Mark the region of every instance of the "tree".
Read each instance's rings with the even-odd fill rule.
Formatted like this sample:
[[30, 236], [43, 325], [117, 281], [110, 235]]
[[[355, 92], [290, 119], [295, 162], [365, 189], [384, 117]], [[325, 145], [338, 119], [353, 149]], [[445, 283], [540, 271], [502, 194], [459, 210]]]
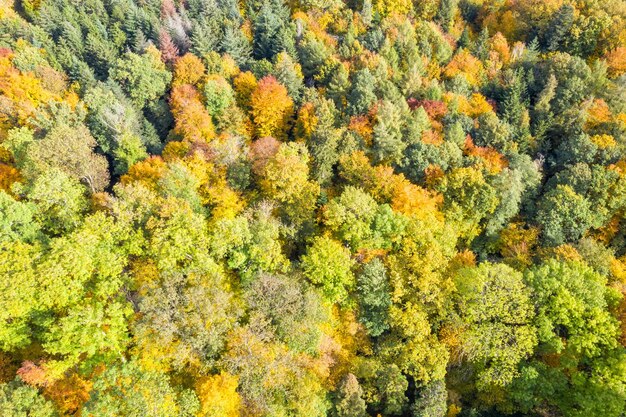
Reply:
[[190, 85], [181, 85], [172, 89], [170, 101], [171, 110], [175, 120], [174, 132], [186, 141], [194, 143], [195, 142], [206, 143], [213, 139], [215, 135], [214, 125], [211, 117], [202, 103], [200, 99], [200, 95], [196, 89]]
[[606, 279], [581, 262], [550, 259], [526, 271], [525, 279], [535, 292], [536, 326], [538, 330], [539, 347], [536, 357], [522, 368], [520, 377], [511, 389], [512, 397], [522, 410], [541, 409], [547, 407], [557, 408], [564, 415], [579, 416], [595, 414], [599, 412], [609, 416], [618, 416], [623, 412], [624, 400], [621, 392], [626, 371], [622, 365], [618, 365], [625, 355], [623, 347], [617, 345], [618, 326], [615, 319], [608, 310], [617, 297], [614, 291], [606, 286]]
[[255, 130], [257, 137], [272, 136], [281, 139], [285, 139], [290, 126], [293, 113], [293, 100], [289, 97], [287, 89], [272, 76], [268, 76], [260, 80], [256, 88], [252, 93], [250, 97], [251, 115], [255, 126]]
[[333, 200], [327, 205], [327, 209], [325, 215], [325, 224], [332, 230], [336, 231], [341, 239], [345, 241], [355, 250], [372, 245], [373, 232], [371, 228], [378, 206], [376, 202], [369, 194], [358, 188], [350, 186], [345, 189], [341, 196]]
[[115, 160], [115, 168], [114, 172], [119, 175], [128, 172], [129, 168], [137, 162], [141, 161], [147, 158], [148, 154], [144, 145], [139, 137], [132, 134], [128, 133], [121, 136], [117, 147], [113, 152]]
[[285, 143], [280, 145], [275, 155], [269, 159], [264, 168], [260, 184], [263, 193], [280, 204], [284, 216], [290, 221], [298, 225], [311, 221], [320, 190], [319, 185], [309, 180], [309, 155], [306, 149], [302, 144], [294, 143]]
[[389, 365], [384, 365], [376, 371], [375, 385], [377, 389], [378, 396], [377, 401], [377, 405], [382, 406], [383, 413], [390, 415], [401, 415], [408, 404], [408, 400], [406, 394], [409, 385], [406, 377], [394, 363]]
[[364, 417], [367, 415], [366, 410], [366, 403], [362, 398], [363, 392], [356, 377], [352, 374], [347, 374], [342, 381], [337, 391], [336, 395], [334, 415], [338, 417]]
[[195, 86], [201, 81], [206, 71], [206, 68], [200, 59], [191, 53], [188, 53], [177, 59], [174, 65], [173, 78], [173, 86], [188, 84]]
[[264, 58], [270, 60], [277, 54], [283, 51], [295, 56], [295, 32], [289, 20], [289, 10], [281, 0], [265, 0], [261, 3], [259, 11], [255, 14], [253, 22], [253, 29], [254, 37], [253, 41], [255, 58], [260, 59]]
[[271, 215], [272, 204], [264, 204], [233, 219], [225, 218], [217, 221], [212, 232], [210, 249], [217, 259], [224, 259], [230, 268], [238, 271], [243, 283], [248, 284], [261, 273], [285, 272], [289, 263], [282, 251], [280, 236], [282, 224]]
[[458, 0], [442, 0], [441, 4], [437, 13], [437, 19], [442, 26], [446, 31], [449, 31], [454, 21], [455, 16], [457, 12], [458, 6]]
[[155, 47], [149, 47], [142, 55], [138, 55], [132, 52], [128, 52], [118, 59], [110, 71], [111, 78], [120, 83], [132, 100], [134, 104], [141, 108], [145, 107], [149, 103], [161, 97], [167, 88], [172, 78], [171, 73], [166, 69], [164, 64], [161, 60], [161, 54]]
[[63, 172], [72, 178], [85, 183], [92, 192], [101, 191], [108, 185], [109, 179], [106, 159], [100, 155], [95, 154], [93, 150], [96, 145], [96, 141], [84, 125], [73, 127], [66, 125], [55, 126], [43, 139], [31, 142], [27, 147], [23, 160], [18, 160], [18, 166], [22, 167], [22, 171], [31, 181], [50, 170], [57, 170]]
[[550, 245], [558, 245], [567, 242], [579, 239], [594, 223], [594, 213], [592, 209], [591, 204], [586, 198], [577, 193], [568, 185], [557, 185], [556, 188], [546, 192], [538, 204], [538, 208], [536, 219], [539, 224], [542, 228], [542, 236], [546, 243]]
[[239, 375], [239, 384], [238, 391], [242, 398], [243, 409], [254, 415], [286, 415], [320, 417], [327, 416], [328, 406], [320, 376], [315, 373], [314, 365], [322, 365], [309, 356], [295, 355], [282, 344], [270, 340], [255, 331], [253, 322], [251, 326], [243, 327], [233, 332], [229, 338], [228, 350], [221, 361], [230, 374]]
[[200, 404], [200, 410], [197, 415], [201, 417], [237, 417], [240, 415], [241, 401], [240, 395], [236, 391], [238, 384], [238, 378], [223, 371], [222, 373], [204, 378], [197, 382], [196, 389]]
[[272, 73], [277, 80], [279, 82], [286, 87], [290, 97], [295, 101], [298, 102], [300, 98], [303, 85], [303, 76], [301, 66], [291, 58], [291, 56], [285, 52], [282, 52], [276, 55]]
[[224, 30], [224, 35], [220, 44], [221, 48], [230, 56], [231, 56], [240, 67], [246, 67], [252, 59], [252, 48], [250, 40], [242, 31], [241, 28], [235, 26], [235, 25], [227, 23]]
[[306, 254], [302, 256], [302, 267], [305, 275], [312, 283], [320, 286], [324, 294], [329, 301], [336, 302], [342, 302], [346, 300], [349, 292], [354, 287], [354, 277], [351, 270], [353, 263], [349, 251], [338, 242], [327, 237], [322, 236], [315, 238], [309, 247]]
[[104, 302], [91, 298], [85, 298], [85, 302], [72, 307], [66, 314], [49, 327], [47, 333], [43, 338], [44, 342], [43, 347], [48, 354], [54, 355], [56, 359], [47, 363], [45, 368], [51, 379], [55, 380], [72, 367], [79, 364], [89, 371], [96, 364], [102, 362], [109, 362], [119, 358], [129, 342], [127, 326], [127, 321], [132, 312], [130, 306], [125, 299], [116, 298]]
[[505, 122], [500, 120], [494, 112], [488, 112], [478, 116], [478, 126], [475, 131], [474, 136], [477, 145], [483, 147], [492, 147], [501, 151], [507, 149], [507, 146], [510, 146], [511, 132], [510, 126]]
[[408, 14], [412, 11], [413, 7], [412, 2], [404, 0], [378, 0], [374, 2], [374, 10], [382, 16], [386, 16], [391, 15], [395, 13], [402, 15]]
[[4, 323], [0, 330], [0, 346], [4, 352], [10, 352], [28, 345], [32, 339], [32, 334], [29, 324], [31, 314], [38, 308], [38, 301], [35, 296], [38, 289], [35, 268], [32, 261], [39, 255], [36, 247], [20, 242], [2, 242], [0, 246], [0, 300], [0, 320]]
[[522, 274], [503, 264], [491, 264], [485, 261], [476, 268], [467, 268], [458, 272], [455, 281], [458, 293], [457, 303], [462, 327], [460, 354], [478, 366], [479, 386], [483, 388], [490, 386], [504, 386], [510, 383], [517, 374], [517, 367], [520, 362], [531, 355], [537, 343], [537, 331], [533, 325], [534, 313], [531, 301], [531, 293], [524, 283]]
[[31, 242], [39, 237], [40, 229], [40, 225], [36, 222], [34, 218], [37, 212], [36, 206], [28, 202], [17, 201], [0, 189], [0, 213], [2, 214], [0, 224], [0, 243], [19, 242], [17, 241]]
[[618, 332], [616, 322], [608, 310], [616, 295], [611, 289], [606, 287], [606, 278], [593, 271], [590, 267], [579, 262], [560, 262], [556, 260], [549, 260], [528, 270], [524, 278], [534, 290], [537, 313], [536, 322], [540, 345], [543, 349], [562, 355], [571, 355], [570, 360], [576, 361], [586, 357], [593, 357], [606, 350], [602, 347], [615, 347]]
[[379, 258], [375, 258], [364, 266], [362, 272], [357, 278], [357, 289], [359, 302], [361, 311], [360, 318], [370, 335], [375, 337], [380, 335], [389, 328], [388, 319], [388, 310], [391, 305], [390, 285], [389, 285], [385, 266]]
[[372, 136], [374, 159], [376, 163], [384, 163], [397, 165], [401, 162], [406, 145], [406, 143], [403, 139], [403, 121], [406, 116], [407, 110], [406, 106], [401, 107], [384, 99], [377, 107], [376, 120], [373, 130]]
[[413, 302], [409, 301], [402, 304], [395, 304], [390, 307], [389, 320], [391, 329], [390, 333], [383, 336], [380, 345], [380, 356], [383, 361], [396, 364], [402, 373], [412, 378], [419, 387], [426, 384], [433, 380], [439, 380], [444, 377], [449, 355], [444, 345], [438, 341], [436, 336], [432, 332], [428, 317], [423, 307]]
[[305, 77], [310, 79], [319, 73], [325, 63], [331, 54], [331, 52], [324, 42], [317, 37], [312, 32], [307, 31], [301, 40], [297, 43], [298, 55], [302, 64], [302, 70]]
[[456, 168], [444, 177], [441, 188], [444, 196], [444, 208], [449, 219], [454, 221], [458, 221], [464, 236], [471, 237], [478, 234], [479, 223], [496, 209], [498, 201], [495, 190], [485, 179], [481, 171], [473, 167]]
[[82, 222], [87, 209], [87, 201], [84, 188], [73, 178], [58, 169], [50, 169], [38, 177], [29, 187], [24, 190], [24, 194], [30, 202], [35, 204], [36, 208], [35, 217], [45, 232], [51, 235], [59, 235], [76, 229]]
[[229, 83], [222, 77], [218, 75], [210, 75], [205, 82], [204, 91], [205, 100], [207, 109], [214, 118], [220, 118], [228, 107], [234, 103], [235, 97], [234, 93]]
[[553, 16], [544, 36], [544, 44], [547, 50], [552, 51], [559, 50], [572, 26], [574, 19], [575, 8], [571, 5], [565, 4], [559, 8]]
[[180, 53], [179, 49], [172, 39], [170, 35], [167, 30], [162, 29], [159, 33], [159, 50], [161, 54], [161, 59], [166, 63], [170, 64], [174, 62], [178, 57]]
[[353, 76], [352, 88], [347, 98], [348, 104], [348, 112], [353, 115], [362, 114], [367, 113], [377, 98], [374, 89], [376, 85], [376, 80], [369, 70], [368, 68], [357, 71]]
[[441, 380], [431, 382], [419, 391], [418, 397], [412, 408], [412, 415], [416, 417], [440, 417], [446, 415], [447, 407], [447, 394], [445, 381]]
[[[172, 368], [178, 370], [191, 368], [202, 370], [211, 365], [225, 347], [225, 336], [234, 326], [241, 312], [234, 300], [232, 294], [225, 289], [223, 281], [217, 271], [169, 272], [162, 274], [157, 282], [149, 283], [140, 289], [144, 294], [138, 304], [143, 317], [137, 323], [134, 330], [136, 342], [145, 355], [147, 361], [155, 360], [166, 369]], [[189, 311], [194, 311], [194, 314], [183, 314]]]
[[54, 407], [53, 403], [45, 399], [36, 389], [26, 385], [18, 378], [14, 381], [0, 384], [0, 411], [3, 416], [10, 417], [32, 416], [35, 417], [57, 417], [58, 415]]
[[262, 273], [250, 285], [245, 294], [245, 298], [250, 309], [250, 316], [254, 318], [255, 325], [261, 327], [274, 338], [284, 343], [294, 352], [301, 352], [315, 355], [319, 352], [320, 344], [323, 336], [322, 327], [328, 323], [328, 318], [319, 293], [296, 277], [273, 275]]
[[480, 60], [475, 57], [467, 50], [459, 50], [454, 56], [444, 69], [444, 75], [448, 78], [453, 78], [457, 76], [462, 76], [470, 86], [475, 86], [481, 83], [481, 80], [484, 75], [484, 67]]
[[143, 416], [150, 417], [169, 417], [173, 416], [190, 417], [195, 416], [199, 406], [197, 397], [190, 391], [176, 392], [171, 385], [167, 376], [159, 372], [144, 370], [135, 361], [111, 366], [95, 379], [91, 397], [84, 407], [82, 414], [87, 417], [120, 417], [124, 416], [135, 417]]

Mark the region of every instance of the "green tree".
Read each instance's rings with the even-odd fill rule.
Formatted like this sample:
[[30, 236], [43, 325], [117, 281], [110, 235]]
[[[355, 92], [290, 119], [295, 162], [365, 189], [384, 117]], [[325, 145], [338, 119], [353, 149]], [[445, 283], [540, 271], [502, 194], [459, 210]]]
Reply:
[[577, 240], [594, 224], [594, 213], [590, 202], [584, 197], [577, 193], [568, 185], [559, 185], [545, 193], [538, 203], [538, 207], [536, 219], [542, 229], [543, 238], [548, 245], [556, 245]]
[[297, 46], [298, 55], [302, 64], [302, 69], [304, 76], [310, 79], [319, 73], [320, 70], [331, 54], [329, 48], [311, 32], [307, 32]]
[[391, 364], [384, 366], [376, 372], [376, 380], [375, 384], [380, 396], [380, 402], [383, 406], [383, 413], [393, 415], [401, 415], [405, 409], [408, 402], [406, 395], [407, 390], [409, 385], [406, 377], [395, 364]]
[[235, 100], [234, 92], [231, 86], [223, 77], [216, 75], [212, 75], [205, 81], [204, 93], [207, 109], [214, 118], [218, 118], [223, 115], [227, 108], [233, 104]]
[[109, 184], [108, 164], [105, 158], [92, 152], [96, 145], [96, 141], [84, 125], [73, 127], [61, 124], [51, 129], [43, 139], [28, 142], [24, 151], [15, 149], [18, 165], [27, 178], [33, 180], [39, 176], [53, 170], [61, 171], [74, 179], [82, 182], [89, 187], [92, 192], [101, 191]]
[[293, 56], [295, 55], [295, 32], [289, 19], [289, 10], [281, 0], [264, 0], [259, 10], [254, 16], [253, 25], [254, 38], [253, 41], [255, 58], [260, 59], [264, 58], [270, 60], [277, 54], [284, 51]]
[[352, 249], [355, 250], [371, 245], [372, 233], [371, 226], [377, 213], [378, 205], [374, 199], [367, 193], [359, 188], [348, 186], [339, 197], [334, 199], [327, 205], [327, 209], [325, 213], [325, 223], [331, 230], [336, 231], [341, 239], [349, 244]]
[[320, 286], [327, 299], [333, 302], [342, 302], [346, 301], [349, 291], [354, 287], [354, 277], [351, 270], [354, 262], [351, 258], [349, 250], [344, 247], [338, 242], [330, 238], [323, 236], [315, 238], [309, 247], [306, 254], [302, 256], [302, 268], [305, 275], [312, 283]]
[[46, 233], [53, 235], [59, 235], [77, 228], [82, 222], [87, 209], [87, 200], [85, 196], [85, 190], [78, 181], [70, 177], [60, 170], [51, 168], [40, 176], [29, 186], [24, 188], [24, 194], [28, 200], [36, 206], [35, 217]]
[[457, 307], [461, 322], [461, 339], [463, 355], [478, 368], [478, 384], [483, 388], [493, 385], [504, 386], [510, 383], [517, 374], [517, 367], [520, 362], [531, 355], [537, 343], [537, 331], [534, 326], [534, 310], [531, 301], [531, 291], [524, 283], [522, 274], [503, 264], [492, 264], [485, 262], [474, 268], [463, 269], [456, 274], [455, 281], [458, 293], [457, 298]]
[[564, 42], [572, 26], [574, 19], [575, 8], [569, 4], [564, 4], [557, 10], [547, 28], [544, 37], [544, 44], [547, 50], [552, 51], [559, 50], [561, 46]]
[[616, 347], [616, 338], [619, 332], [616, 321], [609, 311], [610, 306], [615, 303], [618, 296], [614, 290], [606, 287], [606, 278], [593, 271], [589, 266], [576, 262], [561, 262], [554, 260], [549, 260], [530, 269], [525, 275], [525, 279], [534, 290], [537, 316], [535, 321], [542, 350], [568, 356], [571, 361], [583, 357], [592, 357], [600, 355], [608, 349]]
[[155, 47], [149, 47], [141, 56], [132, 52], [128, 52], [119, 58], [111, 69], [109, 77], [118, 82], [130, 97], [134, 104], [141, 108], [146, 107], [149, 103], [158, 99], [164, 94], [172, 78], [171, 73], [166, 69], [165, 65], [161, 60], [160, 53]]
[[55, 409], [53, 403], [45, 399], [36, 389], [26, 385], [18, 379], [14, 381], [0, 384], [0, 413], [6, 417], [21, 417], [25, 416], [40, 417], [56, 417], [59, 415]]
[[407, 145], [403, 138], [403, 121], [407, 117], [408, 109], [407, 105], [399, 106], [387, 100], [383, 100], [379, 105], [377, 109], [376, 120], [373, 130], [373, 149], [374, 159], [375, 163], [398, 164], [401, 162], [404, 151]]
[[348, 104], [348, 112], [353, 115], [362, 114], [367, 113], [376, 100], [377, 98], [375, 92], [376, 80], [368, 68], [357, 71], [353, 76], [352, 88], [347, 98]]
[[130, 133], [125, 133], [120, 137], [116, 148], [113, 153], [115, 164], [114, 173], [120, 175], [126, 173], [132, 165], [147, 158], [148, 154], [144, 145], [140, 137], [137, 136]]
[[442, 0], [438, 10], [436, 18], [439, 23], [440, 23], [444, 30], [449, 31], [451, 27], [454, 22], [454, 19], [458, 9], [458, 0]]
[[371, 336], [378, 336], [389, 328], [388, 320], [389, 308], [391, 305], [391, 289], [389, 284], [385, 267], [380, 258], [376, 258], [364, 266], [362, 271], [357, 278], [357, 291], [360, 308], [360, 319], [368, 331]]
[[412, 415], [415, 417], [441, 417], [446, 415], [447, 409], [447, 393], [444, 379], [431, 382], [421, 389], [417, 395], [419, 395], [412, 407]]
[[511, 396], [517, 406], [523, 411], [540, 410], [548, 408], [556, 409], [565, 416], [580, 417], [587, 415], [619, 416], [623, 413], [625, 402], [623, 393], [626, 369], [623, 363], [626, 353], [617, 340], [619, 324], [609, 311], [619, 298], [615, 291], [606, 286], [606, 279], [583, 263], [570, 261], [559, 261], [551, 259], [529, 269], [524, 278], [534, 290], [536, 315], [535, 324], [538, 330], [539, 345], [534, 359], [521, 368], [520, 376], [511, 387]]
[[299, 102], [303, 86], [303, 76], [301, 68], [288, 53], [282, 52], [276, 55], [272, 73], [277, 80], [286, 87], [290, 96], [295, 102]]
[[497, 208], [498, 200], [495, 189], [487, 182], [481, 170], [474, 167], [464, 167], [455, 169], [445, 176], [441, 185], [444, 196], [444, 208], [449, 220], [458, 223], [463, 235], [470, 238], [478, 234], [479, 227], [480, 222], [489, 215]]
[[366, 404], [362, 397], [363, 391], [356, 377], [352, 374], [347, 374], [342, 381], [335, 395], [336, 395], [334, 415], [338, 417], [363, 417], [367, 416], [366, 409]]
[[229, 268], [238, 271], [243, 283], [247, 284], [260, 273], [265, 272], [270, 273], [285, 272], [290, 263], [283, 253], [280, 236], [284, 226], [275, 218], [271, 214], [272, 205], [268, 204], [262, 204], [257, 208], [233, 219], [221, 219], [214, 225], [210, 242], [210, 247], [214, 255], [219, 259], [224, 259]]
[[17, 201], [0, 189], [0, 243], [5, 243], [17, 241], [31, 242], [39, 237], [40, 229], [40, 224], [34, 220], [38, 209], [34, 204], [27, 202]]
[[193, 417], [199, 407], [198, 399], [189, 391], [177, 392], [171, 385], [167, 376], [159, 372], [143, 370], [137, 362], [130, 362], [111, 366], [95, 379], [90, 398], [85, 405], [82, 414], [87, 417], [137, 417], [141, 416], [150, 417]]

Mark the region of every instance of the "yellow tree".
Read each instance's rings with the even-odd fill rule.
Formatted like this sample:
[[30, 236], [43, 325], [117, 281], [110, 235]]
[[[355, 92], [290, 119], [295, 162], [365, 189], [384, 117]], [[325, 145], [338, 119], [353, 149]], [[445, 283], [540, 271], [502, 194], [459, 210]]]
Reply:
[[206, 70], [205, 66], [200, 59], [191, 53], [187, 53], [176, 61], [174, 65], [174, 70], [173, 85], [177, 86], [187, 84], [197, 86], [202, 79]]
[[225, 372], [200, 379], [196, 385], [196, 392], [200, 401], [200, 411], [196, 417], [237, 417], [240, 415], [241, 403], [241, 399], [237, 391], [238, 383], [238, 377]]
[[271, 136], [281, 139], [286, 139], [287, 133], [291, 124], [291, 120], [293, 115], [294, 105], [292, 99], [289, 97], [287, 89], [272, 76], [268, 76], [260, 80], [256, 88], [252, 93], [250, 98], [251, 110], [251, 114], [255, 127], [255, 132], [258, 137]]

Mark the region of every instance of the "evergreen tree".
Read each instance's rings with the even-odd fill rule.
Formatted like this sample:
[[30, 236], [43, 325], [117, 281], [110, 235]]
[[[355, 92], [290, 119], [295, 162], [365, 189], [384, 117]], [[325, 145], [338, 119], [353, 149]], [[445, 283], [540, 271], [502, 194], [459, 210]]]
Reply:
[[452, 24], [453, 24], [456, 13], [457, 15], [458, 4], [458, 0], [442, 0], [439, 6], [436, 17], [438, 22], [439, 22], [444, 30], [449, 31]]
[[574, 7], [569, 4], [563, 4], [553, 16], [551, 21], [546, 30], [543, 43], [545, 48], [549, 51], [554, 51], [559, 50], [566, 38], [574, 21]]

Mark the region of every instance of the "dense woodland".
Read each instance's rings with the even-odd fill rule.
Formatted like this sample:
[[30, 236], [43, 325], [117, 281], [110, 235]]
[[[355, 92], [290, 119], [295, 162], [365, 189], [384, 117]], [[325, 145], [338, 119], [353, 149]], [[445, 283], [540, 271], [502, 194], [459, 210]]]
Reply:
[[626, 415], [626, 113], [626, 1], [616, 0], [17, 0], [0, 0], [0, 414], [4, 417], [359, 417], [372, 416], [442, 417], [519, 416], [554, 417], [620, 417]]

